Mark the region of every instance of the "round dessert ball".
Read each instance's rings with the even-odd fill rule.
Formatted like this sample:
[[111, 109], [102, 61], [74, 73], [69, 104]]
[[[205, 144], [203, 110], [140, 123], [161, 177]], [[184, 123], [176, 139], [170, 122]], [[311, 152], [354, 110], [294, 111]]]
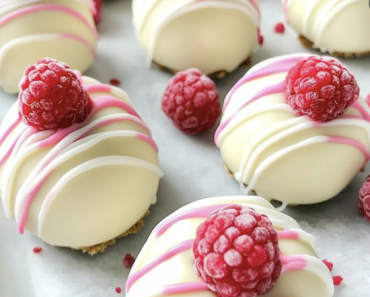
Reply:
[[158, 65], [173, 71], [179, 71], [197, 67], [204, 74], [218, 74], [232, 71], [249, 58], [250, 54], [257, 44], [258, 38], [260, 15], [258, 1], [240, 1], [236, 0], [220, 1], [187, 1], [177, 0], [169, 1], [157, 0], [153, 1], [139, 0], [134, 0], [132, 6], [134, 26], [137, 38], [146, 53], [148, 66], [153, 60]]
[[220, 150], [224, 164], [246, 192], [253, 191], [268, 200], [277, 200], [283, 203], [283, 207], [289, 204], [309, 204], [321, 202], [336, 196], [347, 186], [358, 172], [364, 168], [369, 159], [370, 131], [370, 109], [364, 100], [358, 96], [359, 90], [354, 77], [336, 59], [329, 57], [323, 58], [306, 54], [293, 54], [265, 60], [252, 68], [241, 78], [229, 92], [224, 101], [222, 118], [215, 135], [215, 141]]
[[141, 219], [147, 214], [150, 207], [155, 202], [159, 181], [163, 174], [159, 167], [158, 149], [151, 136], [151, 131], [131, 105], [127, 94], [122, 89], [101, 83], [89, 77], [84, 77], [72, 70], [64, 63], [48, 58], [26, 68], [21, 84], [21, 91], [19, 97], [5, 117], [0, 127], [0, 184], [1, 196], [6, 215], [17, 223], [21, 234], [27, 230], [51, 245], [81, 249], [92, 254], [102, 251], [108, 246], [114, 243], [115, 239], [138, 231], [143, 224]]
[[12, 1], [4, 1], [0, 8], [0, 85], [7, 93], [19, 93], [18, 85], [24, 70], [27, 66], [44, 57], [51, 57], [65, 62], [73, 68], [83, 72], [92, 64], [96, 56], [97, 43], [99, 38], [92, 15], [95, 9], [89, 1], [67, 0], [31, 1]]
[[370, 55], [370, 36], [369, 32], [370, 24], [369, 0], [359, 0], [355, 1], [347, 0], [323, 1], [299, 0], [282, 0], [283, 6], [287, 21], [294, 30], [298, 33], [301, 43], [307, 47], [318, 49], [323, 53], [327, 52], [336, 56], [351, 57], [361, 57]]

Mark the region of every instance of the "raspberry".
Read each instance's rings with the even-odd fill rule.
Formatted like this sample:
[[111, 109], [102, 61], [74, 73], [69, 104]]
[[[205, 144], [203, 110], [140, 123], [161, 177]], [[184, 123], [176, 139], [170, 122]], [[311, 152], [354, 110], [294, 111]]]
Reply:
[[362, 185], [359, 192], [358, 199], [358, 205], [360, 213], [366, 220], [370, 222], [370, 174], [365, 180]]
[[195, 258], [195, 268], [197, 273], [207, 284], [210, 290], [216, 293], [218, 297], [255, 297], [266, 293], [271, 289], [280, 274], [282, 266], [280, 261], [277, 232], [266, 215], [260, 215], [252, 207], [237, 205], [230, 205], [215, 211], [196, 229], [196, 238], [193, 243], [193, 254]]
[[353, 75], [338, 61], [332, 58], [315, 56], [311, 56], [308, 58], [299, 62], [291, 68], [286, 78], [285, 93], [287, 102], [296, 113], [298, 115], [306, 115], [315, 121], [326, 122], [334, 119], [342, 115], [345, 111], [359, 96], [359, 88]]
[[283, 23], [277, 23], [274, 27], [274, 32], [277, 33], [284, 33], [285, 31], [285, 27]]
[[94, 8], [95, 8], [93, 12], [93, 16], [95, 24], [96, 25], [98, 25], [100, 23], [101, 17], [101, 12], [102, 0], [93, 0]]
[[75, 73], [65, 63], [49, 58], [40, 59], [35, 65], [28, 66], [20, 83], [19, 106], [19, 114], [25, 124], [32, 126], [40, 130], [63, 128], [67, 127], [75, 123], [81, 123], [86, 119], [92, 107], [92, 102], [89, 96], [82, 86]]
[[133, 265], [135, 261], [135, 259], [131, 254], [127, 253], [124, 257], [123, 262], [122, 262], [125, 267], [127, 268], [131, 268]]
[[195, 134], [213, 127], [221, 112], [221, 108], [217, 91], [214, 83], [211, 79], [204, 75], [197, 69], [187, 69], [189, 70], [179, 72], [171, 79], [166, 89], [162, 99], [162, 109], [165, 113], [173, 122], [176, 127], [188, 134]]

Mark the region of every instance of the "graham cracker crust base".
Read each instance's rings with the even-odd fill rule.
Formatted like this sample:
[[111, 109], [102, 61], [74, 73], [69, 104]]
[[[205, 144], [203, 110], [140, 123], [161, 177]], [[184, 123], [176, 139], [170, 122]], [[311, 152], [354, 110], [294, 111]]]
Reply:
[[[223, 78], [228, 74], [228, 72], [224, 70], [222, 70], [206, 75], [212, 78], [222, 79]], [[159, 64], [153, 61], [154, 65], [156, 65], [157, 68], [163, 71], [170, 72], [174, 74], [175, 74], [180, 71], [172, 69]], [[239, 67], [243, 66], [247, 66], [248, 67], [251, 65], [252, 61], [250, 55], [248, 58], [239, 65]]]
[[106, 242], [92, 246], [79, 248], [76, 250], [80, 250], [84, 253], [88, 253], [92, 256], [100, 252], [104, 252], [106, 248], [115, 244], [118, 239], [125, 237], [129, 236], [127, 235], [138, 233], [141, 228], [143, 227], [144, 223], [143, 218], [144, 218], [150, 214], [150, 210], [147, 210], [143, 217], [135, 224], [129, 229], [117, 237]]
[[[361, 58], [365, 57], [370, 56], [370, 51], [366, 52], [348, 53], [346, 53], [335, 51], [330, 55], [336, 56], [334, 57], [353, 58]], [[299, 40], [303, 46], [310, 49], [314, 49], [313, 47], [314, 43], [310, 40], [305, 37], [306, 36], [300, 35], [299, 38]]]

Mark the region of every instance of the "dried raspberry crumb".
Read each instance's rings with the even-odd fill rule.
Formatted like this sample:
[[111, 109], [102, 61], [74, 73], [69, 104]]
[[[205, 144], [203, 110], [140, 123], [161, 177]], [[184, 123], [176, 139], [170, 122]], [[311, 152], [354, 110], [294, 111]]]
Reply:
[[43, 249], [40, 247], [34, 247], [33, 249], [33, 253], [36, 254], [40, 253], [40, 251], [41, 253]]
[[43, 58], [34, 65], [28, 66], [20, 83], [19, 105], [18, 106], [19, 114], [25, 124], [34, 127], [39, 130], [65, 128], [75, 123], [82, 123], [87, 117], [92, 108], [92, 101], [76, 75], [67, 64], [63, 63], [51, 58]]
[[230, 205], [213, 212], [196, 230], [196, 238], [193, 244], [193, 253], [195, 260], [195, 268], [197, 273], [207, 284], [210, 290], [216, 293], [218, 297], [242, 296], [253, 297], [264, 294], [270, 290], [279, 276], [282, 268], [280, 260], [277, 233], [268, 217], [259, 214], [251, 207], [239, 205]]
[[333, 276], [333, 284], [336, 286], [338, 286], [342, 283], [343, 279], [341, 276]]
[[202, 74], [198, 69], [187, 69], [189, 70], [179, 72], [171, 79], [166, 89], [162, 99], [162, 109], [167, 116], [173, 121], [174, 125], [186, 134], [195, 134], [212, 128], [221, 113], [221, 106], [219, 100], [219, 96], [214, 83], [210, 78]]
[[133, 265], [135, 261], [135, 259], [131, 254], [127, 253], [124, 257], [123, 261], [123, 265], [127, 268], [131, 268]]
[[368, 221], [370, 222], [370, 174], [365, 180], [362, 185], [359, 192], [358, 199], [358, 206], [360, 214]]
[[122, 291], [123, 290], [119, 287], [116, 287], [115, 289], [116, 293], [120, 294]]
[[333, 263], [325, 259], [323, 260], [322, 260], [325, 265], [326, 265], [331, 272], [333, 269]]
[[121, 82], [119, 82], [121, 81], [115, 78], [111, 78], [113, 79], [109, 79], [111, 80], [109, 81], [111, 85], [116, 86], [120, 85]]
[[277, 33], [284, 33], [285, 31], [285, 27], [283, 23], [277, 23], [274, 27], [274, 32]]
[[257, 31], [258, 43], [261, 47], [262, 46], [264, 42], [264, 37], [261, 35], [259, 27]]
[[354, 77], [338, 60], [328, 57], [311, 56], [299, 62], [291, 68], [286, 78], [285, 93], [287, 102], [298, 116], [305, 115], [316, 121], [325, 122], [333, 120], [343, 114], [350, 105], [358, 99], [359, 95], [359, 88]]

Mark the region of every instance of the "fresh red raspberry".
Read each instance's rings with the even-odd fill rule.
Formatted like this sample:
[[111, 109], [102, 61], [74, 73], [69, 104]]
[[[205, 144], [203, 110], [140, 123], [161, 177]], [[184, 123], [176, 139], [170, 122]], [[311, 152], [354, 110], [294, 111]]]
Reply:
[[197, 69], [187, 69], [189, 70], [179, 72], [171, 79], [166, 89], [162, 99], [162, 109], [168, 117], [172, 119], [174, 125], [187, 134], [195, 134], [213, 127], [221, 112], [221, 108], [219, 100], [219, 96], [214, 83], [211, 79], [204, 75]]
[[82, 86], [75, 73], [65, 63], [57, 61], [51, 58], [45, 58], [40, 60], [35, 64], [27, 67], [20, 83], [19, 106], [19, 114], [22, 118], [24, 123], [40, 130], [63, 128], [67, 127], [75, 123], [80, 123], [85, 120], [92, 107], [92, 102], [86, 91]]
[[365, 180], [362, 185], [359, 192], [358, 201], [358, 205], [360, 213], [366, 220], [370, 222], [370, 174]]
[[285, 27], [283, 23], [277, 23], [274, 27], [274, 32], [277, 33], [284, 33], [285, 31]]
[[94, 6], [95, 6], [95, 10], [93, 12], [93, 16], [95, 24], [96, 25], [98, 25], [100, 23], [101, 19], [101, 14], [102, 0], [93, 0]]
[[334, 119], [342, 115], [345, 111], [359, 96], [359, 88], [354, 77], [338, 60], [328, 57], [311, 56], [306, 59], [299, 62], [291, 68], [286, 78], [285, 93], [287, 102], [298, 115], [306, 115], [315, 121], [326, 122]]
[[193, 244], [193, 252], [195, 259], [195, 268], [197, 273], [207, 284], [210, 290], [216, 293], [217, 297], [255, 297], [266, 293], [272, 288], [280, 273], [282, 267], [279, 256], [279, 250], [277, 233], [268, 217], [259, 214], [251, 207], [239, 205], [230, 205], [213, 212], [196, 230], [196, 238]]

